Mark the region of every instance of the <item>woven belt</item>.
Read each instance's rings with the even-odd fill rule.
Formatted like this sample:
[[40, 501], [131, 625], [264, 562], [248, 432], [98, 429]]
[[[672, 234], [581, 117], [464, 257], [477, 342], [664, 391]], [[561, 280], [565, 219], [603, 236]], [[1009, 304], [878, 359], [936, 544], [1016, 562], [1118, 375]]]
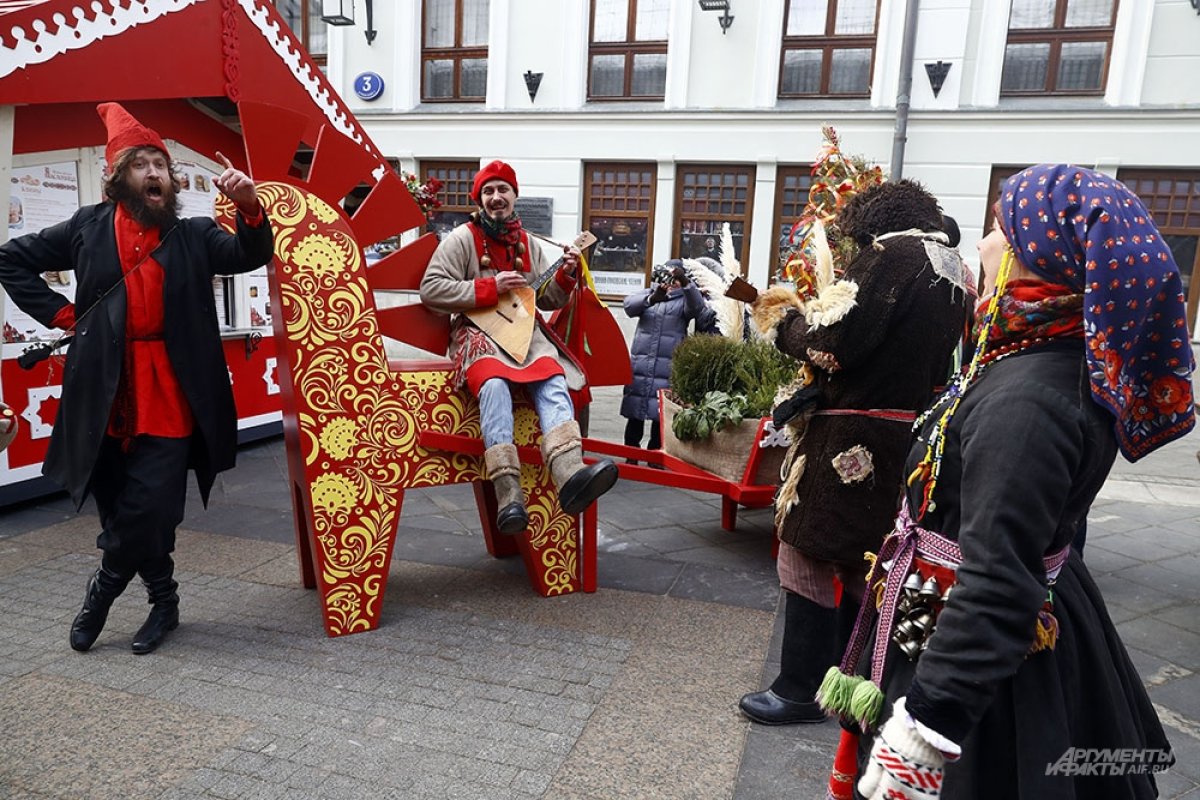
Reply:
[[[852, 675], [865, 648], [870, 627], [878, 613], [879, 618], [872, 661], [871, 681], [881, 688], [891, 632], [895, 621], [896, 609], [905, 582], [917, 557], [955, 570], [962, 562], [962, 553], [957, 543], [941, 535], [920, 527], [913, 521], [905, 498], [896, 520], [893, 532], [885, 538], [876, 561], [867, 577], [868, 588], [874, 585], [881, 570], [887, 569], [882, 601], [877, 610], [869, 595], [862, 603], [849, 644], [843, 656], [840, 668], [843, 673]], [[1045, 557], [1043, 561], [1048, 580], [1054, 581], [1069, 556], [1069, 546]]]
[[913, 423], [917, 416], [915, 412], [895, 409], [821, 409], [813, 412], [813, 416], [861, 416], [878, 419], [909, 423]]

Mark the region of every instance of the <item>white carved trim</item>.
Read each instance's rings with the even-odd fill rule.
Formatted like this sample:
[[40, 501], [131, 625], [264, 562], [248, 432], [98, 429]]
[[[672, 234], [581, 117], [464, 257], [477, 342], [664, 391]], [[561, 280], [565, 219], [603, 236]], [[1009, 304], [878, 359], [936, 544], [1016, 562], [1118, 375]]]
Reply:
[[374, 154], [374, 150], [367, 145], [365, 135], [343, 109], [334, 100], [330, 90], [319, 71], [314, 76], [308, 64], [302, 62], [300, 53], [291, 46], [292, 38], [289, 32], [281, 31], [279, 24], [269, 20], [269, 11], [257, 0], [238, 0], [239, 4], [266, 41], [289, 69], [294, 77], [334, 127], [359, 144], [365, 147]]
[[262, 379], [266, 387], [266, 393], [269, 397], [280, 393], [280, 387], [276, 381], [277, 357], [270, 357], [265, 359], [265, 368]]
[[35, 440], [49, 438], [53, 430], [53, 424], [44, 422], [40, 414], [42, 402], [51, 399], [61, 399], [62, 385], [50, 385], [52, 386], [34, 387], [27, 389], [27, 407], [22, 411], [21, 416], [29, 425], [30, 439]]
[[46, 62], [71, 50], [81, 50], [102, 39], [120, 35], [133, 28], [150, 23], [166, 15], [180, 11], [202, 0], [143, 0], [131, 4], [129, 8], [120, 7], [117, 0], [93, 0], [89, 5], [92, 18], [83, 8], [76, 6], [70, 11], [76, 22], [68, 24], [66, 16], [56, 12], [49, 18], [57, 32], [49, 33], [50, 24], [44, 19], [35, 19], [29, 26], [33, 31], [15, 25], [10, 32], [16, 43], [13, 47], [0, 49], [0, 79], [19, 69]]

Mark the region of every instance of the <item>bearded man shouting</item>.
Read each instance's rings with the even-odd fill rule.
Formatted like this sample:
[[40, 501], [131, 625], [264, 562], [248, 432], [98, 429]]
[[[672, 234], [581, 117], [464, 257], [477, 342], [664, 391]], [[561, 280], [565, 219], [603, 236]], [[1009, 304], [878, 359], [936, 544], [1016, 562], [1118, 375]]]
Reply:
[[[86, 652], [100, 635], [111, 605], [136, 574], [148, 589], [151, 613], [132, 641], [133, 653], [151, 653], [180, 622], [173, 559], [176, 527], [184, 517], [187, 469], [194, 468], [205, 504], [217, 473], [235, 465], [236, 412], [219, 334], [212, 284], [214, 275], [247, 272], [271, 260], [274, 236], [251, 179], [218, 153], [227, 168], [213, 183], [239, 208], [236, 236], [220, 230], [212, 218], [178, 218], [179, 182], [163, 139], [114, 102], [96, 107], [107, 128], [105, 202], [82, 208], [68, 220], [0, 246], [0, 281], [17, 306], [45, 325], [75, 333], [65, 364], [61, 399], [43, 472], [66, 488], [79, 508], [90, 493], [94, 497], [102, 526], [96, 545], [103, 552], [101, 565], [89, 579], [82, 609], [70, 629], [70, 647]], [[47, 286], [40, 272], [75, 270], [79, 308]]]

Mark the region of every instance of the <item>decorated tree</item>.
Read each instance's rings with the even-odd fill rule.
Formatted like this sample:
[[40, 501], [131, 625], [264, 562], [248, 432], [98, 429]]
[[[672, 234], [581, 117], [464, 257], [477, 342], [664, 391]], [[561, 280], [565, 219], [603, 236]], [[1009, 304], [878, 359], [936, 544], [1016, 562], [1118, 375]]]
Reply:
[[832, 126], [826, 125], [821, 128], [824, 140], [810, 171], [815, 179], [810, 188], [808, 201], [799, 220], [793, 225], [788, 238], [789, 245], [781, 251], [777, 280], [790, 282], [802, 298], [811, 297], [833, 277], [829, 270], [838, 273], [856, 256], [857, 247], [852, 239], [835, 235], [827, 236], [839, 212], [853, 195], [886, 180], [879, 165], [872, 165], [860, 156], [849, 156], [842, 152], [839, 136]]

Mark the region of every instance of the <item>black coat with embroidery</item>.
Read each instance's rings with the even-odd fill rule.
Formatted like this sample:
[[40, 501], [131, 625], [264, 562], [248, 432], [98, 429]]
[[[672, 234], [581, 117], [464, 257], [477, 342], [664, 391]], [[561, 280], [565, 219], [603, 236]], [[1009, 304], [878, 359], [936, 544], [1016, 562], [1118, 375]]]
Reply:
[[[63, 373], [63, 392], [42, 472], [66, 488], [78, 505], [85, 499], [117, 391], [125, 351], [126, 299], [116, 241], [113, 203], [107, 202], [82, 208], [69, 219], [40, 232], [17, 238], [0, 247], [0, 280], [17, 306], [46, 326], [69, 300], [49, 288], [39, 275], [43, 271], [74, 270], [77, 279], [76, 306], [78, 321]], [[217, 473], [234, 466], [236, 451], [236, 412], [217, 321], [212, 284], [214, 275], [248, 272], [272, 259], [273, 235], [269, 220], [252, 229], [238, 216], [236, 237], [220, 229], [211, 218], [184, 218], [163, 233], [153, 256], [163, 269], [164, 339], [169, 358], [195, 421], [189, 460], [205, 502]], [[100, 300], [114, 284], [118, 288]]]
[[[1038, 614], [1048, 594], [1043, 557], [1069, 546], [1107, 476], [1117, 452], [1112, 417], [1092, 400], [1081, 340], [1061, 342], [997, 361], [969, 388], [947, 428], [942, 468], [933, 495], [934, 507], [918, 524], [958, 542], [963, 558], [953, 590], [925, 650], [914, 664], [891, 643], [883, 681], [885, 722], [895, 700], [905, 695], [909, 714], [962, 747], [962, 758], [947, 766], [941, 800], [1147, 800], [1157, 796], [1152, 775], [1080, 775], [1046, 774], [1072, 748], [1170, 750], [1169, 744], [1144, 687], [1110, 619], [1101, 596], [1081, 558], [1074, 551], [1053, 586], [1053, 614], [1059, 627], [1056, 648], [1029, 654]], [[908, 468], [920, 462], [934, 417], [929, 420], [908, 457]], [[908, 490], [910, 507], [921, 502], [919, 485]], [[862, 737], [860, 758], [864, 760], [873, 740]], [[869, 646], [859, 666], [866, 673], [873, 651]]]
[[[911, 423], [853, 415], [822, 415], [820, 411], [850, 409], [884, 409], [914, 412], [925, 408], [935, 388], [948, 380], [952, 354], [963, 329], [967, 303], [965, 293], [948, 279], [938, 277], [929, 262], [921, 238], [900, 237], [883, 241], [881, 251], [867, 245], [845, 271], [842, 279], [858, 283], [857, 303], [839, 322], [812, 330], [796, 310], [789, 311], [778, 327], [776, 343], [780, 350], [799, 359], [830, 366], [816, 371], [819, 388], [818, 412], [809, 418], [797, 452], [807, 459], [797, 490], [796, 503], [787, 514], [778, 535], [808, 557], [862, 568], [864, 551], [876, 552], [893, 523], [902, 484], [901, 470], [911, 437]], [[843, 466], [840, 472], [833, 463], [840, 454], [864, 452], [870, 456], [870, 471], [865, 475]]]

